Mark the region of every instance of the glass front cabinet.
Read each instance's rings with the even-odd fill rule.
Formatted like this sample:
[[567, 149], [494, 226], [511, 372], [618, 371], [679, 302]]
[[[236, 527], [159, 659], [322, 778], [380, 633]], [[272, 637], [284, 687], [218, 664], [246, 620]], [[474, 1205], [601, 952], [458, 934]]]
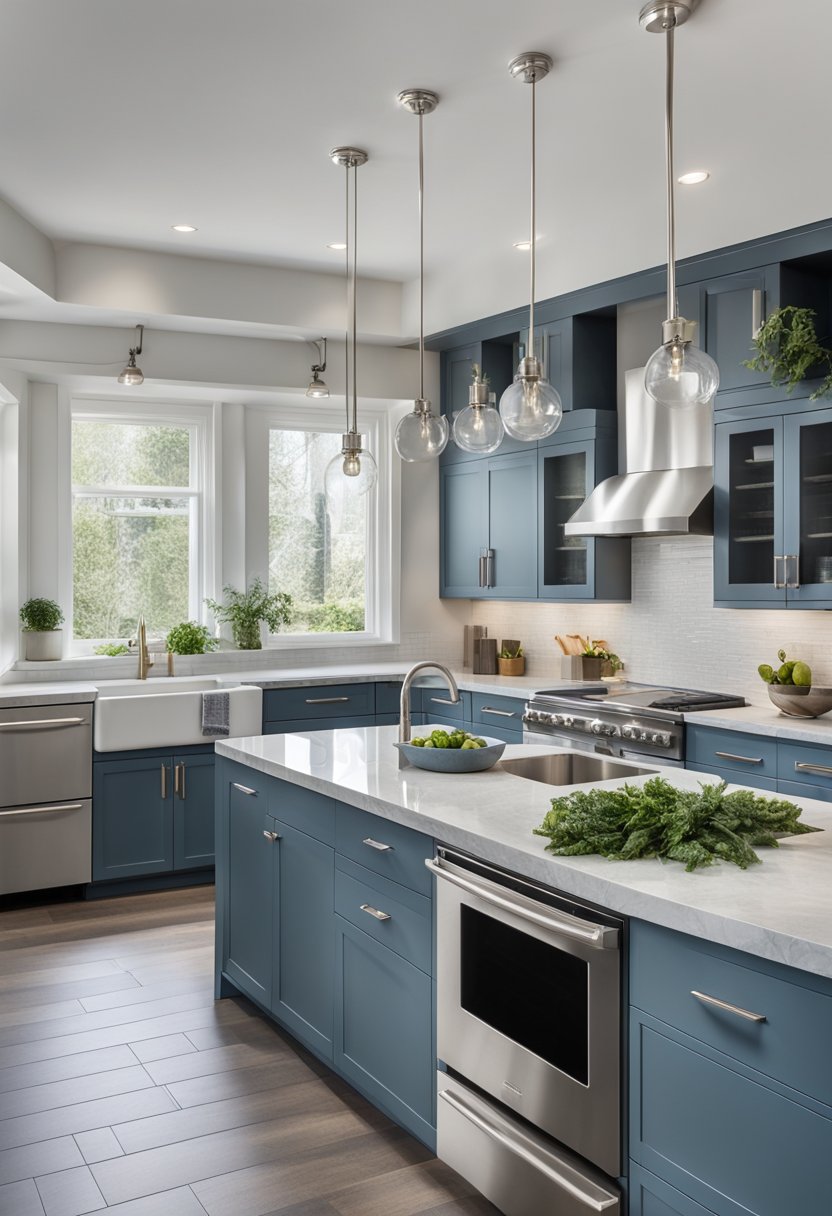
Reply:
[[832, 608], [832, 409], [801, 409], [794, 412], [776, 417], [757, 417], [717, 424], [715, 431], [715, 546], [714, 597], [716, 606], [812, 608]]

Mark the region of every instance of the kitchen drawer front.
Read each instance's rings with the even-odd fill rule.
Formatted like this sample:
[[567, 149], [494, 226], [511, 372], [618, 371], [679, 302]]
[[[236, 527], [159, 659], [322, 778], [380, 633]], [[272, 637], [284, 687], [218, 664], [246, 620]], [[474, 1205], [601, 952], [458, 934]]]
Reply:
[[693, 725], [686, 728], [686, 763], [688, 768], [696, 768], [702, 764], [763, 777], [777, 779], [777, 739], [752, 735], [747, 733], [718, 730]]
[[367, 715], [375, 715], [375, 683], [350, 683], [297, 688], [271, 689], [264, 691], [264, 721], [269, 722], [310, 718]]
[[[802, 973], [770, 964], [770, 971], [755, 968], [752, 957], [704, 943], [685, 935], [635, 921], [631, 926], [630, 1003], [740, 1062], [800, 1092], [832, 1106], [832, 1052], [828, 1049], [832, 1022], [832, 983], [812, 976], [809, 985], [791, 980], [810, 980]], [[693, 991], [766, 1018], [762, 1021], [753, 1021], [692, 996]]]
[[92, 790], [92, 703], [72, 703], [63, 705], [29, 706], [0, 709], [0, 806], [10, 807], [90, 798]]
[[513, 731], [522, 737], [522, 723], [525, 701], [504, 696], [490, 696], [478, 693], [472, 693], [472, 719], [474, 723], [483, 726], [483, 733], [488, 734], [491, 728], [498, 727], [504, 730]]
[[[778, 745], [778, 777], [780, 781], [803, 783], [824, 792], [828, 796], [832, 795], [832, 747], [822, 747], [793, 743], [781, 740]], [[820, 793], [808, 796], [824, 796]]]
[[434, 687], [424, 687], [419, 690], [420, 703], [417, 707], [414, 699], [412, 704], [414, 709], [420, 708], [425, 715], [426, 722], [437, 722], [446, 720], [453, 723], [461, 723], [465, 720], [471, 720], [471, 693], [466, 691], [460, 691], [458, 702], [451, 702], [449, 693], [446, 688]]
[[336, 825], [336, 851], [391, 881], [400, 883], [424, 895], [431, 895], [431, 876], [425, 865], [425, 860], [433, 855], [433, 839], [422, 833], [342, 803], [338, 803]]
[[685, 765], [689, 770], [718, 777], [730, 784], [748, 786], [775, 793], [780, 787], [775, 778], [759, 776], [755, 773], [722, 768], [688, 760]]
[[830, 1210], [829, 1154], [832, 1143], [832, 1108], [822, 1114], [795, 1100], [795, 1096], [769, 1088], [765, 1078], [750, 1071], [735, 1071], [690, 1040], [649, 1019], [631, 1022], [631, 1155], [642, 1165], [718, 1216], [803, 1216]]
[[[786, 796], [809, 798], [821, 801], [832, 802], [832, 790], [818, 787], [801, 782], [778, 780], [777, 785], [777, 791]], [[807, 821], [811, 823], [811, 814]]]
[[631, 1160], [629, 1180], [629, 1216], [713, 1216], [713, 1209], [706, 1209]]
[[0, 895], [85, 883], [91, 881], [91, 803], [88, 799], [0, 811]]
[[361, 716], [350, 717], [342, 716], [314, 718], [305, 718], [264, 723], [263, 734], [291, 733], [302, 732], [370, 727], [376, 725], [375, 713]]
[[236, 788], [238, 793], [259, 799], [258, 804], [263, 814], [267, 813], [268, 795], [276, 779], [261, 771], [225, 758], [217, 757], [222, 762], [218, 770], [220, 778], [220, 796], [224, 796], [227, 790]]
[[[398, 715], [400, 710], [400, 698], [402, 685], [401, 681], [376, 682], [375, 689], [375, 714], [393, 714]], [[413, 692], [411, 688], [411, 705], [413, 701]]]
[[335, 911], [365, 933], [403, 957], [427, 974], [432, 972], [432, 903], [428, 897], [415, 893], [409, 888], [390, 881], [340, 855], [336, 861], [335, 886]]
[[335, 801], [322, 794], [280, 779], [272, 779], [268, 795], [268, 814], [329, 845], [335, 845]]

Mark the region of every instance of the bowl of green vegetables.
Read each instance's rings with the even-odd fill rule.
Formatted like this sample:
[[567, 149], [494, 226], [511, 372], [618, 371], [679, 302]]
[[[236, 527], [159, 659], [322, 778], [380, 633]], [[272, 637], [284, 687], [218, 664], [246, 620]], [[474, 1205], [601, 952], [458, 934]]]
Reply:
[[468, 773], [484, 771], [493, 767], [500, 758], [506, 746], [505, 742], [495, 739], [471, 734], [460, 729], [440, 727], [423, 728], [428, 732], [414, 737], [408, 743], [398, 742], [394, 745], [409, 763], [414, 767], [436, 772], [449, 773]]

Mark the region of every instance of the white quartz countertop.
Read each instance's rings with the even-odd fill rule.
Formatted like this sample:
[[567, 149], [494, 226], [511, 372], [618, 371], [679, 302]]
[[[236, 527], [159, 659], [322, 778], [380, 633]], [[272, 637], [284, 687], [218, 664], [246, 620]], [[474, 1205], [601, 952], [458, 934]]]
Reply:
[[[512, 775], [499, 766], [482, 774], [446, 775], [397, 766], [396, 726], [285, 734], [217, 741], [216, 753], [426, 833], [481, 858], [608, 909], [832, 978], [832, 808], [827, 804], [800, 798], [789, 799], [802, 807], [805, 821], [825, 831], [786, 839], [778, 849], [759, 848], [762, 863], [744, 871], [724, 862], [688, 875], [680, 863], [649, 860], [616, 863], [597, 856], [558, 858], [546, 852], [546, 839], [531, 834], [549, 808], [551, 796], [571, 790], [552, 787]], [[678, 769], [658, 769], [662, 776], [681, 788], [695, 788], [709, 777]], [[549, 752], [547, 747], [508, 745], [503, 759]], [[609, 781], [602, 786], [613, 789], [620, 781]]]
[[832, 746], [832, 715], [816, 718], [796, 718], [781, 714], [772, 704], [763, 705], [684, 715], [686, 723], [786, 739], [797, 742], [801, 741]]
[[96, 700], [97, 690], [95, 685], [87, 683], [74, 683], [57, 681], [50, 683], [34, 683], [0, 684], [0, 708], [9, 708], [42, 705], [90, 702]]

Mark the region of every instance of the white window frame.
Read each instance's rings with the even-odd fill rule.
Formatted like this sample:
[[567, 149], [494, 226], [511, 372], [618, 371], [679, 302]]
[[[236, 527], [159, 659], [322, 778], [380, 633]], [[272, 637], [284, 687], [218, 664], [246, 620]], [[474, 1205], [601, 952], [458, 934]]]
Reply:
[[[273, 649], [326, 648], [342, 649], [362, 645], [398, 643], [400, 612], [400, 463], [393, 450], [390, 406], [380, 402], [359, 402], [359, 429], [378, 465], [378, 483], [369, 495], [365, 588], [365, 631], [353, 632], [270, 634], [266, 645]], [[246, 406], [246, 562], [247, 580], [259, 574], [265, 583], [268, 573], [268, 516], [269, 432], [274, 429], [303, 430], [341, 434], [345, 432], [345, 413], [343, 403], [332, 397], [327, 405], [298, 404], [297, 398], [287, 398], [276, 406]]]
[[[108, 422], [131, 425], [158, 425], [185, 428], [189, 431], [190, 451], [190, 483], [188, 487], [86, 486], [82, 489], [90, 494], [133, 497], [147, 495], [186, 498], [190, 500], [189, 521], [189, 618], [205, 623], [209, 617], [203, 601], [214, 586], [217, 557], [216, 548], [215, 475], [213, 406], [205, 404], [194, 405], [156, 400], [132, 403], [75, 397], [71, 400], [67, 458], [67, 477], [71, 482], [71, 424], [77, 421]], [[92, 654], [96, 646], [114, 639], [78, 639], [74, 637], [72, 506], [77, 489], [72, 483], [69, 487], [70, 502], [65, 524], [65, 550], [68, 554], [68, 585], [63, 598], [69, 607], [68, 618], [71, 636], [70, 653], [75, 656]], [[142, 610], [142, 605], [136, 605], [137, 619]]]

